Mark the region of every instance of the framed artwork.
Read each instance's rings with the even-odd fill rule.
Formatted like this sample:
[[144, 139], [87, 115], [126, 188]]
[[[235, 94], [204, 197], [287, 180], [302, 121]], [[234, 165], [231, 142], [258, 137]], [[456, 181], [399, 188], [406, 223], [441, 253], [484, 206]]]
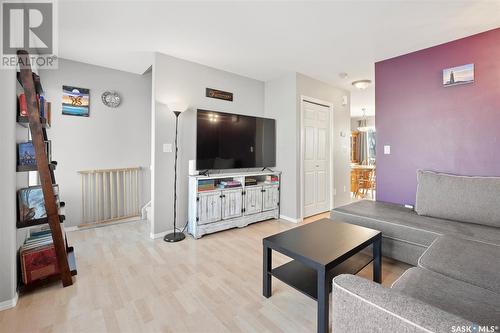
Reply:
[[18, 146], [18, 165], [36, 165], [35, 152], [32, 142], [25, 142], [23, 143], [19, 143]]
[[89, 104], [90, 98], [89, 93], [89, 89], [70, 86], [63, 86], [62, 109], [62, 115], [69, 115], [87, 117], [89, 116]]
[[[18, 166], [36, 165], [37, 164], [35, 156], [35, 151], [32, 141], [24, 142], [18, 144]], [[45, 142], [45, 146], [47, 157], [49, 164], [52, 160], [51, 151], [51, 140]]]
[[473, 83], [474, 81], [474, 64], [468, 64], [460, 66], [446, 69], [443, 70], [443, 86], [445, 87], [457, 85]]
[[[41, 186], [33, 186], [31, 187], [25, 188], [18, 190], [19, 214], [20, 220], [21, 222], [45, 218], [47, 217], [45, 207], [44, 198]], [[53, 185], [55, 195], [58, 199], [59, 190], [58, 185]]]

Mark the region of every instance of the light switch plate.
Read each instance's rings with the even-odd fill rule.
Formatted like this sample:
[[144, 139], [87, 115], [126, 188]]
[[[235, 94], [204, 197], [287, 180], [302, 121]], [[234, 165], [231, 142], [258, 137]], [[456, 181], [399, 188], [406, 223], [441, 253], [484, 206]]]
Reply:
[[384, 145], [384, 154], [386, 155], [390, 155], [391, 153], [391, 146], [389, 145]]
[[172, 148], [172, 144], [170, 143], [164, 143], [163, 146], [163, 152], [167, 153], [171, 153], [173, 151]]

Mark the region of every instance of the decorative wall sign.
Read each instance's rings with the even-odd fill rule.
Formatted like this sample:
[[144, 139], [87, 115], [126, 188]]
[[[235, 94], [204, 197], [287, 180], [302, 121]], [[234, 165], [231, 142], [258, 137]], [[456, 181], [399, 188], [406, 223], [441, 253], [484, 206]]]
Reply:
[[89, 93], [89, 89], [83, 88], [79, 88], [71, 86], [63, 86], [62, 107], [62, 114], [65, 115], [81, 116], [88, 117], [89, 115], [89, 102], [90, 98]]
[[119, 106], [121, 102], [121, 98], [119, 94], [117, 92], [113, 91], [105, 91], [101, 96], [102, 101], [104, 105], [109, 106], [107, 107], [115, 108]]
[[228, 101], [233, 101], [233, 93], [223, 91], [210, 88], [206, 88], [206, 97], [220, 99]]
[[474, 82], [474, 64], [468, 64], [460, 66], [446, 69], [443, 70], [443, 86], [449, 86], [472, 83]]

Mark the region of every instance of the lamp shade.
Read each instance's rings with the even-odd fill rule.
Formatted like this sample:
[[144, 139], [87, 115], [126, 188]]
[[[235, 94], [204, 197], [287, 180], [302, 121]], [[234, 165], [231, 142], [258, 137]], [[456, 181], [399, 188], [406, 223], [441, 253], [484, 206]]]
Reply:
[[176, 102], [171, 102], [167, 103], [167, 106], [170, 111], [175, 112], [184, 112], [188, 107], [186, 103], [175, 101]]

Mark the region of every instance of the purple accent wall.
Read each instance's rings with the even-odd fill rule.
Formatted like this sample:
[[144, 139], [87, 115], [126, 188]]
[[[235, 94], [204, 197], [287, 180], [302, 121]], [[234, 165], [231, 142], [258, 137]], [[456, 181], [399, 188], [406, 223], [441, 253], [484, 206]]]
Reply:
[[[416, 184], [416, 169], [425, 169], [463, 175], [500, 176], [500, 28], [416, 52], [375, 63], [376, 93], [377, 160], [377, 200], [402, 204], [415, 202]], [[448, 87], [442, 87], [442, 69], [463, 65], [475, 63], [475, 83]], [[391, 155], [383, 155], [383, 145], [391, 145]]]

